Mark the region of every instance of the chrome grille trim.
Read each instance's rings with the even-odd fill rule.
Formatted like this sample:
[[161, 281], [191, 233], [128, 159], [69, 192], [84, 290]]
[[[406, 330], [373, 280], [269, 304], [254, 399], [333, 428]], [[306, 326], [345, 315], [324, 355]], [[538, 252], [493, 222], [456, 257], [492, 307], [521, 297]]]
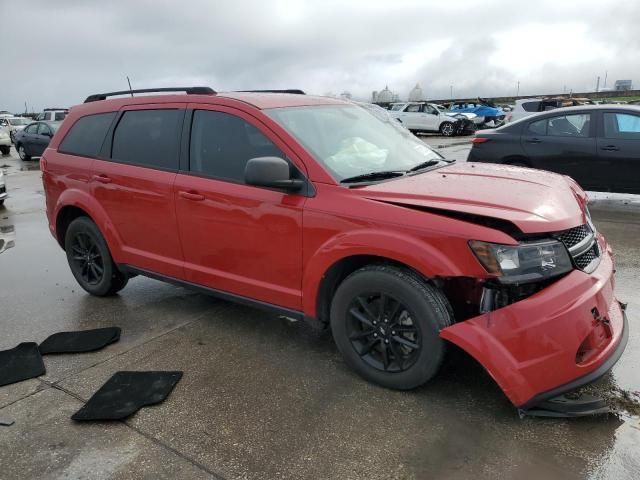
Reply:
[[571, 256], [576, 267], [577, 268], [588, 273], [592, 272], [598, 266], [600, 259], [600, 251], [597, 241], [597, 234], [594, 227], [590, 223], [556, 233], [555, 237], [563, 243]]

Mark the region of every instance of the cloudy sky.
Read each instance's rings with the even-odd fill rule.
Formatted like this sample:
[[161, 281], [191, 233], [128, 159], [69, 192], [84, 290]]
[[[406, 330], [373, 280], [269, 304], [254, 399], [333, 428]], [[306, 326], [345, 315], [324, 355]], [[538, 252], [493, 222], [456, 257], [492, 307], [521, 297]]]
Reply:
[[608, 74], [607, 87], [616, 79], [632, 79], [640, 86], [640, 3], [605, 0], [472, 0], [458, 1], [406, 0], [326, 1], [284, 0], [195, 0], [169, 1], [0, 0], [0, 56], [3, 74], [0, 81], [0, 110], [23, 111], [25, 101], [36, 110], [49, 106], [66, 106], [81, 102], [87, 94], [126, 88], [127, 74], [135, 88], [178, 85], [208, 85], [218, 90], [273, 88], [300, 88], [315, 94], [349, 92], [363, 100], [386, 85], [404, 97], [417, 82], [430, 98], [448, 98], [452, 85], [454, 97], [514, 95], [519, 81], [521, 94], [595, 90], [596, 76]]

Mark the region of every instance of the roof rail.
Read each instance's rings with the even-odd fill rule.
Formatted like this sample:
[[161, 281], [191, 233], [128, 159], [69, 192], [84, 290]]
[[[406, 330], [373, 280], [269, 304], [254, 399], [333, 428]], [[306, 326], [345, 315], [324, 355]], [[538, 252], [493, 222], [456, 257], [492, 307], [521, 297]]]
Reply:
[[300, 89], [267, 89], [265, 90], [247, 90], [237, 91], [237, 93], [277, 93], [290, 94], [307, 95], [304, 91]]
[[188, 94], [201, 95], [216, 95], [215, 91], [209, 87], [168, 87], [166, 88], [154, 88], [144, 89], [128, 90], [104, 93], [94, 94], [87, 97], [84, 102], [85, 103], [104, 100], [111, 96], [128, 95], [132, 95], [138, 93], [174, 92], [184, 92]]

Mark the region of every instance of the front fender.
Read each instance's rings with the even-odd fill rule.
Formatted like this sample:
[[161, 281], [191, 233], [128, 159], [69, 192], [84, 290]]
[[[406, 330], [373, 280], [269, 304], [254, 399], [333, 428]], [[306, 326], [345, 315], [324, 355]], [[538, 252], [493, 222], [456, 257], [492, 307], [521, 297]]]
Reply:
[[337, 234], [326, 241], [314, 252], [304, 252], [307, 259], [304, 271], [302, 284], [303, 296], [303, 312], [310, 317], [317, 317], [317, 298], [321, 281], [328, 270], [339, 261], [349, 257], [361, 255], [374, 256], [395, 261], [404, 264], [420, 273], [426, 277], [447, 276], [459, 276], [463, 275], [462, 269], [436, 248], [417, 237], [404, 233], [374, 229], [362, 229], [357, 231]]
[[[52, 225], [57, 225], [57, 220], [60, 213], [63, 208], [70, 206], [76, 207], [86, 212], [96, 224], [101, 232], [106, 241], [112, 256], [117, 263], [121, 257], [121, 250], [122, 242], [111, 220], [103, 208], [96, 199], [84, 191], [77, 189], [67, 189], [60, 194], [54, 209], [54, 216]], [[58, 232], [54, 232], [57, 239], [58, 237]]]

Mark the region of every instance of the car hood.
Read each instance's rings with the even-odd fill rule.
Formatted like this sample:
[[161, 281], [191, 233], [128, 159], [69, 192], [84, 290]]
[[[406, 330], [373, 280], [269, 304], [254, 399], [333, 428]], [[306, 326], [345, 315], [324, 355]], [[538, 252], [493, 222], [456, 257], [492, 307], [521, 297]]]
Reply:
[[532, 169], [500, 165], [461, 163], [364, 187], [358, 190], [368, 199], [411, 208], [419, 208], [460, 213], [509, 221], [524, 233], [539, 233], [560, 231], [586, 223], [584, 208], [587, 202], [586, 194], [572, 179], [558, 174]]

